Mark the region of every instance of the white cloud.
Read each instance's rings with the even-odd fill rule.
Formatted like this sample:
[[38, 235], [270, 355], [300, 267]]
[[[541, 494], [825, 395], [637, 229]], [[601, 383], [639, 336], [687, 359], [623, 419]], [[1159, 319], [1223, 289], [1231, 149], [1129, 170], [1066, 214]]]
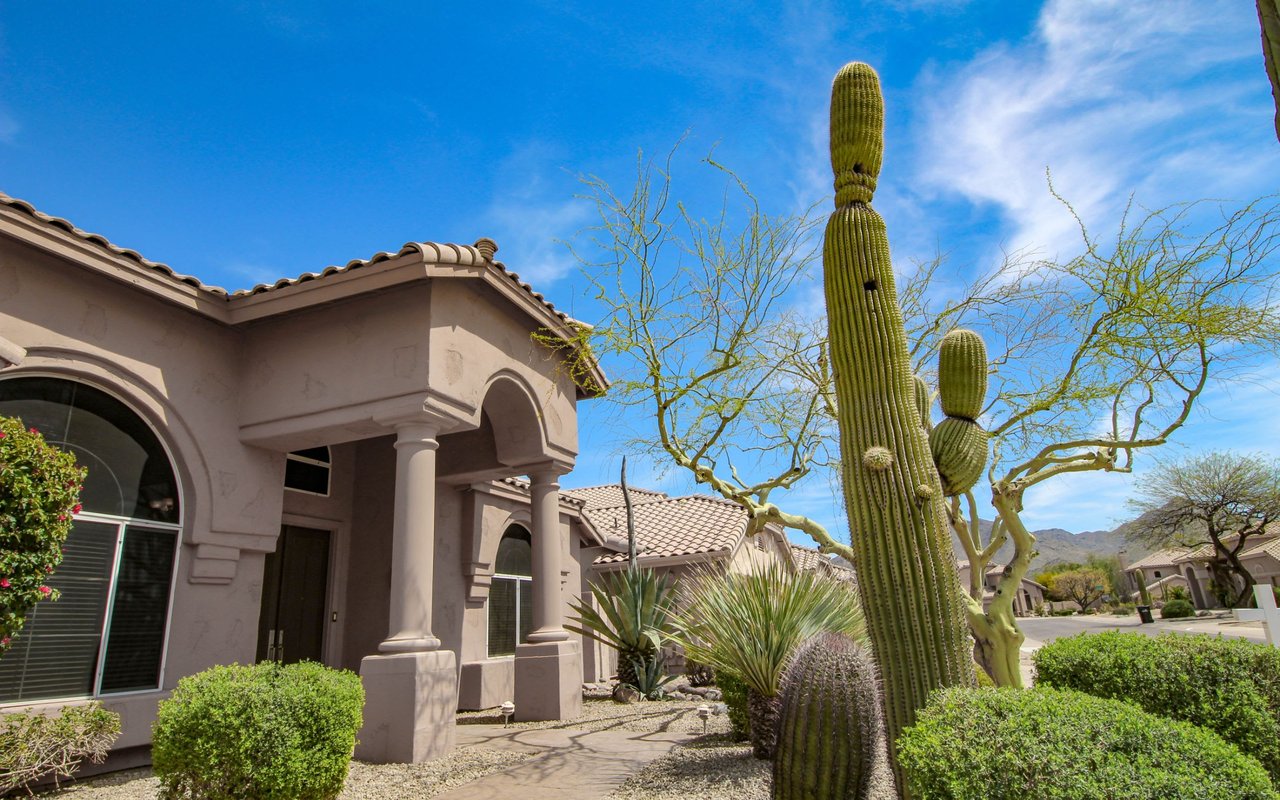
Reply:
[[1240, 199], [1270, 191], [1266, 179], [1280, 163], [1268, 125], [1270, 99], [1262, 70], [1232, 69], [1258, 59], [1257, 19], [1249, 5], [1225, 0], [1050, 0], [1042, 11], [1034, 36], [1024, 43], [992, 47], [959, 69], [935, 65], [918, 83], [923, 132], [916, 148], [920, 186], [942, 196], [957, 194], [976, 204], [993, 204], [1004, 219], [1012, 248], [1035, 244], [1051, 256], [1079, 241], [1073, 220], [1047, 191], [1044, 169], [1051, 168], [1056, 187], [1097, 230], [1114, 223], [1131, 191], [1148, 206], [1212, 196]]
[[[485, 218], [487, 234], [498, 242], [500, 249], [497, 258], [539, 292], [574, 270], [578, 264], [562, 242], [572, 238], [588, 221], [590, 210], [586, 202], [573, 197], [573, 177], [559, 170], [557, 154], [539, 143], [528, 143], [516, 148], [495, 172], [500, 181]], [[548, 173], [557, 176], [558, 180], [548, 180]]]

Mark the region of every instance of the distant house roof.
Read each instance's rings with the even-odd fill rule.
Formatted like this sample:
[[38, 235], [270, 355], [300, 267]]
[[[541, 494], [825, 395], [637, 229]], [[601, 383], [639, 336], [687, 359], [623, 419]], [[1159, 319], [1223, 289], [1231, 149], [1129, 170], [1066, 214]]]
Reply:
[[[695, 495], [676, 498], [649, 498], [647, 502], [633, 503], [633, 507], [640, 561], [673, 558], [686, 556], [730, 553], [745, 533], [748, 521], [745, 509], [724, 499]], [[583, 513], [601, 533], [610, 536], [626, 537], [626, 515], [624, 506], [592, 507], [589, 502]], [[627, 562], [627, 553], [604, 554], [595, 560], [597, 565]], [[573, 490], [578, 497], [590, 490]]]
[[842, 581], [856, 582], [856, 571], [851, 567], [823, 554], [818, 549], [791, 544], [790, 549], [797, 570], [801, 571], [816, 570]]
[[[562, 490], [561, 494], [578, 499], [583, 502], [588, 509], [598, 509], [625, 506], [621, 484], [609, 484], [577, 489], [570, 489]], [[651, 490], [628, 487], [628, 492], [633, 505], [670, 499], [667, 494]]]
[[1176, 566], [1177, 562], [1189, 553], [1192, 549], [1183, 547], [1174, 547], [1160, 550], [1150, 554], [1125, 567], [1125, 571], [1163, 567], [1171, 567]]
[[[1276, 534], [1276, 530], [1273, 526], [1267, 533], [1252, 538], [1252, 543], [1246, 542], [1247, 547], [1241, 554], [1242, 558], [1260, 554], [1277, 555], [1266, 548], [1280, 541]], [[1209, 561], [1215, 557], [1215, 547], [1211, 542], [1190, 549], [1177, 559], [1180, 564], [1191, 561]], [[1223, 544], [1229, 548], [1234, 547], [1236, 540], [1235, 535], [1223, 537]]]

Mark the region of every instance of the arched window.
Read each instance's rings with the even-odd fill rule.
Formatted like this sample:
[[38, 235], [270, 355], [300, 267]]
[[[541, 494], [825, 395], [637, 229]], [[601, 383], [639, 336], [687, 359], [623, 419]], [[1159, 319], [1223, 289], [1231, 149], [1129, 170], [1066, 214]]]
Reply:
[[495, 562], [495, 571], [489, 592], [488, 607], [488, 653], [490, 657], [514, 655], [517, 643], [525, 643], [532, 628], [532, 591], [531, 538], [529, 532], [517, 525], [510, 525], [500, 541]]
[[121, 401], [91, 386], [52, 377], [18, 377], [0, 380], [0, 415], [19, 418], [25, 426], [38, 429], [47, 441], [75, 454], [78, 463], [88, 469], [81, 500], [82, 506], [64, 548], [64, 559], [47, 583], [63, 595], [57, 602], [36, 604], [0, 665], [0, 703], [89, 696], [158, 689], [160, 682], [179, 532], [180, 496], [173, 467], [161, 443], [149, 426]]

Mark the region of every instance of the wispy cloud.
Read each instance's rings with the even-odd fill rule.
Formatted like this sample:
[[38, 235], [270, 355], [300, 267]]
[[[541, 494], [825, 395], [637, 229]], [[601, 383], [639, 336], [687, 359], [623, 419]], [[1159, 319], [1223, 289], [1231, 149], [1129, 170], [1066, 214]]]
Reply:
[[569, 240], [588, 221], [590, 210], [586, 203], [572, 196], [574, 179], [560, 168], [560, 159], [554, 150], [539, 142], [530, 142], [517, 147], [495, 171], [500, 181], [485, 218], [492, 236], [500, 245], [499, 259], [539, 291], [572, 272], [578, 265], [563, 242]]
[[1056, 186], [1086, 220], [1113, 222], [1132, 191], [1148, 206], [1221, 195], [1241, 200], [1240, 191], [1262, 194], [1280, 162], [1274, 147], [1241, 148], [1239, 143], [1269, 134], [1266, 85], [1260, 69], [1257, 80], [1236, 79], [1225, 68], [1258, 57], [1257, 20], [1248, 4], [1224, 0], [1114, 0], [1084, 3], [1073, 0], [1051, 0], [1043, 9], [1035, 32], [1025, 43], [992, 47], [964, 66], [935, 65], [919, 80], [920, 116], [924, 123], [917, 147], [919, 186], [940, 196], [960, 196], [975, 204], [992, 204], [1004, 219], [1010, 246], [1036, 245], [1051, 255], [1078, 242], [1079, 232], [1063, 207], [1046, 191], [1045, 170], [1051, 168]]

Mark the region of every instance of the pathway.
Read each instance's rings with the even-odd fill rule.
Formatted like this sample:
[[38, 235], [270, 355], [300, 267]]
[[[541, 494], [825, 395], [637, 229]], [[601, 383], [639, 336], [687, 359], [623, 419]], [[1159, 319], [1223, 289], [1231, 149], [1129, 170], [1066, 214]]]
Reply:
[[509, 797], [521, 800], [596, 800], [605, 796], [642, 767], [692, 737], [682, 733], [642, 733], [618, 730], [532, 729], [504, 728], [498, 725], [464, 725], [458, 727], [457, 742], [459, 747], [482, 745], [487, 747], [540, 753], [529, 760], [503, 771], [491, 774], [437, 796], [437, 800], [486, 800]]

